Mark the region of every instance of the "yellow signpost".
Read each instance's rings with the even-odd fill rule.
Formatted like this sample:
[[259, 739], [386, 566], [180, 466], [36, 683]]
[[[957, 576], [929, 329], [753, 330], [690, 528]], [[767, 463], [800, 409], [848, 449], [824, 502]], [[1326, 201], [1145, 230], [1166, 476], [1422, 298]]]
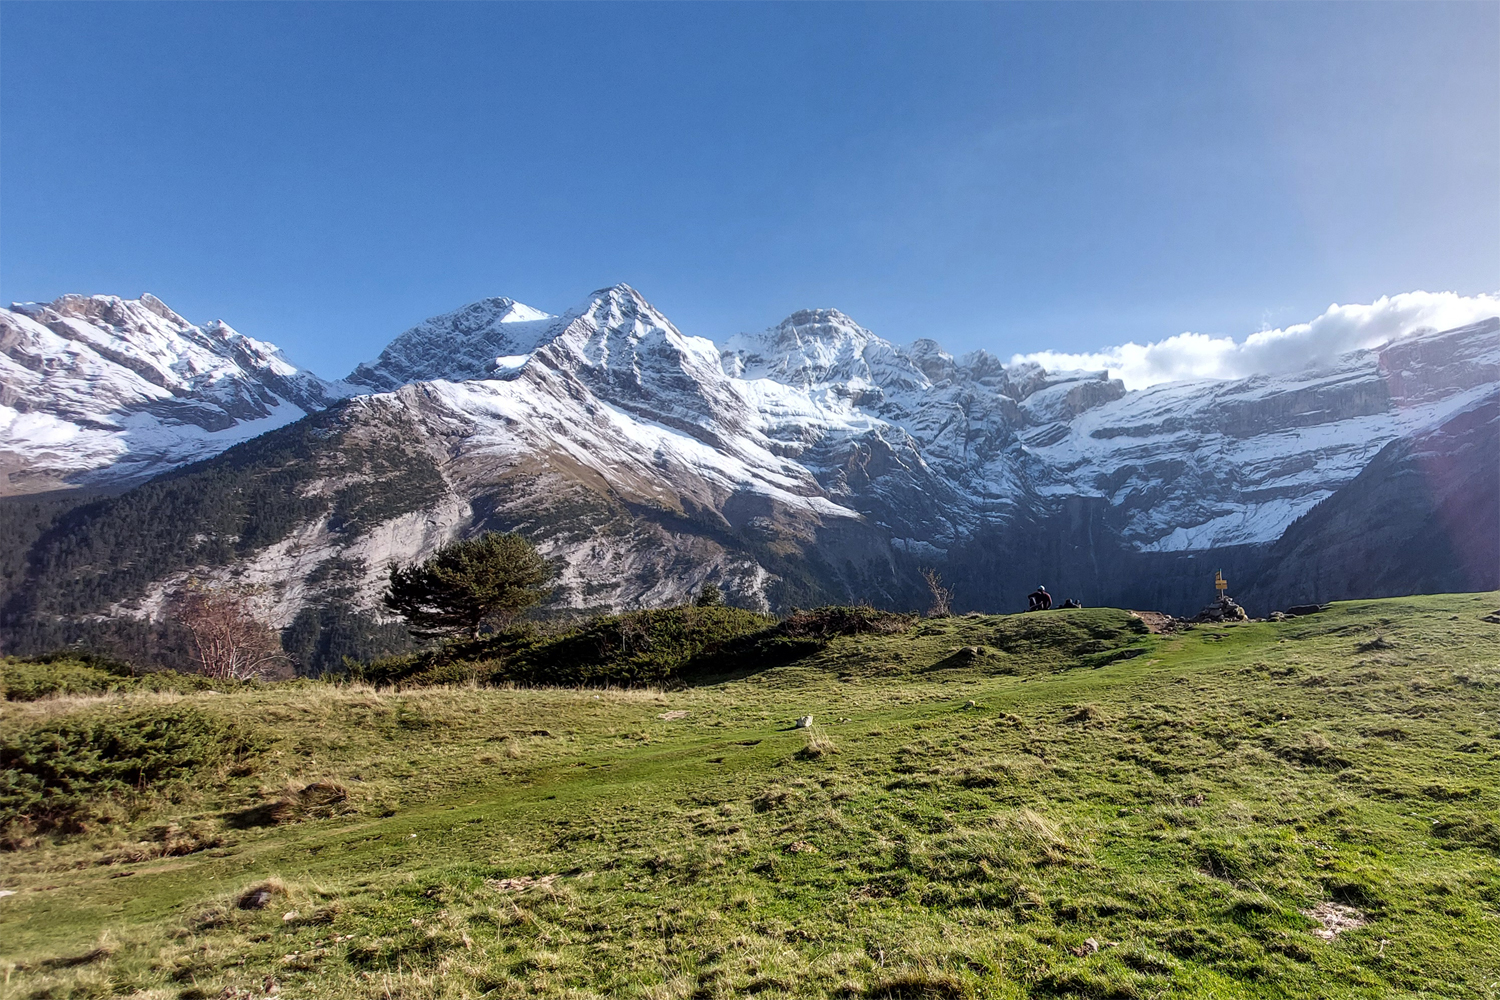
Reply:
[[1216, 570], [1215, 585], [1219, 598], [1223, 599], [1229, 583], [1222, 577], [1222, 570]]

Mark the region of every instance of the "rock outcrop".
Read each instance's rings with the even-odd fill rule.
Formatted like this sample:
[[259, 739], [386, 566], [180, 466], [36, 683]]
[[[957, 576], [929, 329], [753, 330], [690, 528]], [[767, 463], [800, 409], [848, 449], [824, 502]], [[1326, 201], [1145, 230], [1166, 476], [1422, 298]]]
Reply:
[[1245, 609], [1228, 596], [1218, 598], [1204, 608], [1190, 620], [1198, 623], [1220, 623], [1225, 622], [1248, 621], [1249, 616]]

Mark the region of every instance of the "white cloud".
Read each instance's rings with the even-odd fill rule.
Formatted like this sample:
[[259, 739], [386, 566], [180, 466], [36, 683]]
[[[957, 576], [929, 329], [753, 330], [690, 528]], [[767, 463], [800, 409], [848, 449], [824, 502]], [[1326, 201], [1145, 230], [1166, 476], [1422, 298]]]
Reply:
[[1224, 379], [1294, 371], [1329, 362], [1347, 352], [1370, 348], [1427, 331], [1451, 329], [1500, 315], [1500, 297], [1485, 295], [1466, 297], [1451, 292], [1433, 293], [1418, 291], [1384, 297], [1369, 305], [1333, 306], [1309, 323], [1249, 335], [1243, 341], [1188, 332], [1142, 346], [1133, 342], [1096, 352], [1074, 354], [1050, 351], [1014, 356], [1012, 363], [1035, 362], [1052, 371], [1075, 369], [1108, 369], [1113, 377], [1122, 379], [1129, 390], [1169, 381], [1206, 378]]

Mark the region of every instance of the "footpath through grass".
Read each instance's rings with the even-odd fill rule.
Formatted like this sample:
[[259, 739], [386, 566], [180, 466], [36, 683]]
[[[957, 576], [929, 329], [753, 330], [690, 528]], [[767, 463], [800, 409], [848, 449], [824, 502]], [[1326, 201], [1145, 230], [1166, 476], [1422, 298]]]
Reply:
[[295, 997], [1497, 997], [1500, 990], [1500, 630], [1500, 594], [1348, 602], [1310, 617], [1149, 635], [1123, 611], [1095, 610], [924, 621], [905, 634], [848, 636], [793, 664], [673, 692], [434, 687], [398, 693], [296, 682], [227, 692], [122, 692], [3, 704], [5, 741], [188, 713], [233, 728], [235, 751], [157, 785], [110, 789], [66, 824], [12, 830], [0, 872], [0, 969], [5, 997]]

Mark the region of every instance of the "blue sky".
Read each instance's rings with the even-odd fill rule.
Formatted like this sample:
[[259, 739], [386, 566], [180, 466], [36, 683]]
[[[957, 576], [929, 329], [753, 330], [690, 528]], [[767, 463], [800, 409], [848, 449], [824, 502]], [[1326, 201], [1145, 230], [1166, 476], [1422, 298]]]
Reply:
[[1083, 352], [1190, 331], [1234, 335], [1309, 320], [1327, 307], [1415, 289], [1495, 292], [1500, 279], [1500, 4], [1041, 5], [20, 4], [0, 4], [0, 299], [45, 300], [67, 291], [159, 296], [195, 322], [219, 317], [326, 376], [340, 376], [415, 321], [491, 294], [559, 312], [614, 281], [631, 282], [688, 332], [716, 338], [769, 326], [799, 307], [836, 306], [893, 341], [929, 335], [954, 350]]

